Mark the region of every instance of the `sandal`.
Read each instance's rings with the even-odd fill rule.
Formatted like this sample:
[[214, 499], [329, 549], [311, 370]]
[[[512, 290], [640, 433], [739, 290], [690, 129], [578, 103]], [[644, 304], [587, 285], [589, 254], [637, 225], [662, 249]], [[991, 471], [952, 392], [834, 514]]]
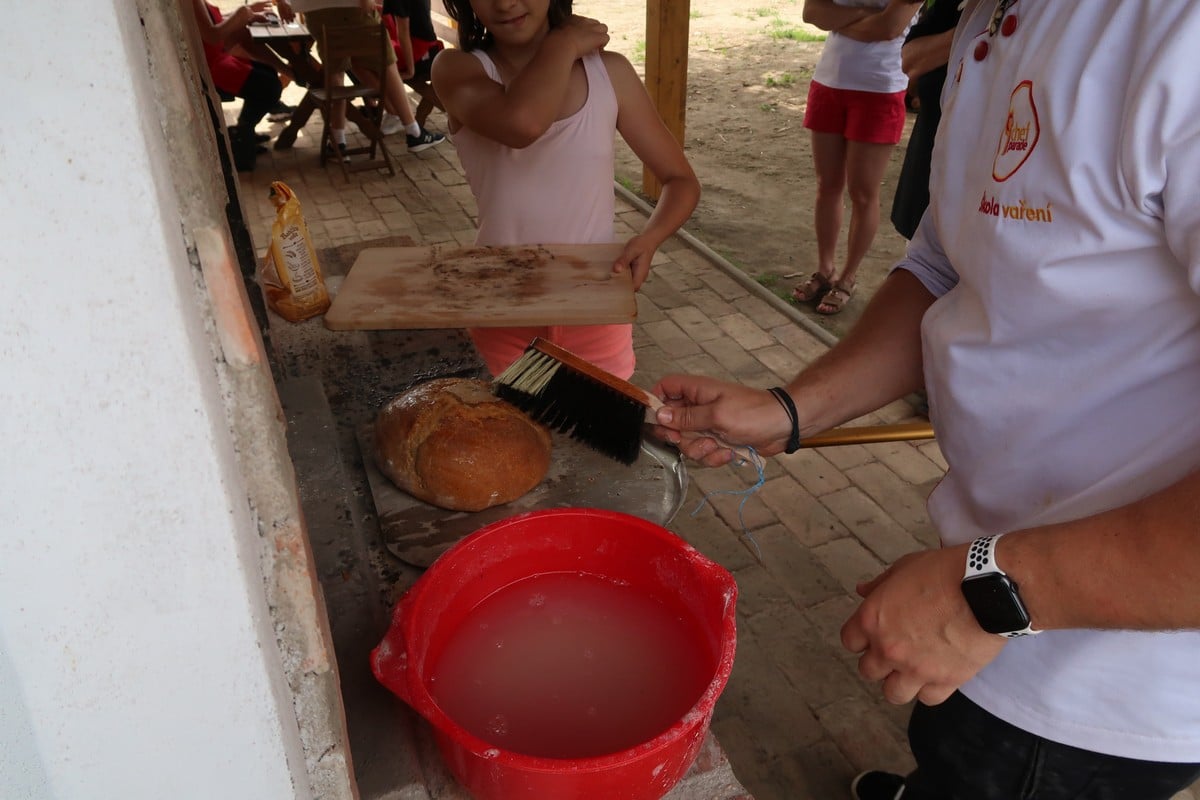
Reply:
[[832, 285], [829, 277], [819, 272], [814, 272], [802, 283], [797, 285], [792, 292], [792, 300], [801, 303], [811, 302], [827, 293]]
[[855, 284], [846, 285], [843, 281], [834, 281], [830, 289], [821, 300], [816, 309], [817, 313], [828, 315], [838, 314], [842, 310], [853, 294], [855, 289]]

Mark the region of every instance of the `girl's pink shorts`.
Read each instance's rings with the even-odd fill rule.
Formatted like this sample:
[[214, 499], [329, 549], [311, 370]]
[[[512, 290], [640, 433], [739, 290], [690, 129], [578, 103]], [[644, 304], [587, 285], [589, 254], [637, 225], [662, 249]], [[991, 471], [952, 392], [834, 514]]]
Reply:
[[635, 368], [631, 324], [499, 328], [472, 328], [467, 331], [493, 377], [498, 375], [522, 355], [535, 336], [546, 339], [618, 377], [628, 380]]

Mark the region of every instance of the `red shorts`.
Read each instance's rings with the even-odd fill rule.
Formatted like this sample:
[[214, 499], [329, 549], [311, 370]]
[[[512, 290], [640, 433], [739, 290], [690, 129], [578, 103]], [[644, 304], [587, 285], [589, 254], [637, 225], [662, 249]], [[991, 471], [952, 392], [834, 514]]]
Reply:
[[902, 137], [906, 118], [905, 91], [882, 93], [831, 88], [812, 80], [810, 85], [803, 125], [814, 132], [837, 134], [850, 141], [896, 145]]

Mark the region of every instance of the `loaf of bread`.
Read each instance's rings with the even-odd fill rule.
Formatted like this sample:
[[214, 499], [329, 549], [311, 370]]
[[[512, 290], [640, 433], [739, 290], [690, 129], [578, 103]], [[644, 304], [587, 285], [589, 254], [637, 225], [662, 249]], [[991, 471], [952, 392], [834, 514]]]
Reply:
[[463, 511], [477, 511], [517, 499], [539, 484], [548, 471], [552, 444], [549, 432], [514, 406], [494, 396], [488, 384], [481, 380], [447, 378], [426, 382], [389, 401], [379, 413], [375, 426], [376, 461], [384, 475], [405, 491], [419, 499], [442, 508]]

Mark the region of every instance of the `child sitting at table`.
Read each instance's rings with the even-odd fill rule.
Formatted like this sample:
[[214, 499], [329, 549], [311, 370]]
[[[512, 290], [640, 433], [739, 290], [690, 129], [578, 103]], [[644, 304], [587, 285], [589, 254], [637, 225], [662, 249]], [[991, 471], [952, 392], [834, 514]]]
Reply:
[[[460, 47], [446, 49], [433, 61], [433, 85], [446, 110], [462, 164], [478, 206], [478, 245], [495, 245], [612, 243], [614, 239], [614, 129], [663, 185], [661, 197], [642, 231], [628, 240], [612, 269], [630, 271], [635, 289], [646, 281], [656, 249], [683, 224], [697, 204], [701, 189], [681, 147], [663, 123], [637, 73], [624, 56], [603, 49], [609, 39], [605, 25], [571, 13], [571, 0], [521, 4], [519, 14], [488, 0], [449, 0], [446, 5], [460, 32]], [[493, 376], [518, 359], [535, 335], [548, 339], [621, 378], [630, 378], [635, 366], [631, 324], [579, 326], [564, 318], [561, 325], [545, 328], [477, 328], [468, 331]]]
[[[230, 127], [230, 142], [235, 167], [240, 171], [254, 170], [259, 144], [254, 128], [279, 102], [282, 90], [279, 72], [288, 68], [264, 47], [262, 60], [253, 60], [239, 53], [249, 51], [254, 47], [246, 27], [252, 22], [267, 21], [264, 11], [272, 5], [267, 2], [257, 2], [240, 7], [228, 17], [224, 17], [218, 8], [205, 0], [191, 0], [203, 44], [205, 59], [215, 87], [224, 94], [241, 98], [243, 102], [236, 125]], [[265, 63], [270, 59], [276, 63]]]
[[417, 81], [426, 82], [430, 80], [432, 60], [444, 47], [434, 28], [429, 0], [383, 0], [384, 21], [389, 30], [397, 57], [397, 67], [405, 81]]
[[[404, 130], [409, 152], [419, 152], [439, 144], [445, 139], [444, 135], [427, 131], [417, 124], [406, 90], [396, 66], [396, 54], [389, 48], [385, 74], [380, 76], [371, 75], [364, 70], [355, 70], [355, 77], [371, 86], [380, 85], [384, 108], [392, 116], [384, 119], [380, 127], [385, 136]], [[285, 20], [292, 20], [297, 12], [305, 14], [305, 21], [320, 49], [324, 28], [339, 29], [362, 24], [381, 24], [379, 9], [374, 0], [277, 0], [280, 16]], [[345, 151], [345, 104], [336, 104], [330, 127], [331, 133], [340, 150]]]

